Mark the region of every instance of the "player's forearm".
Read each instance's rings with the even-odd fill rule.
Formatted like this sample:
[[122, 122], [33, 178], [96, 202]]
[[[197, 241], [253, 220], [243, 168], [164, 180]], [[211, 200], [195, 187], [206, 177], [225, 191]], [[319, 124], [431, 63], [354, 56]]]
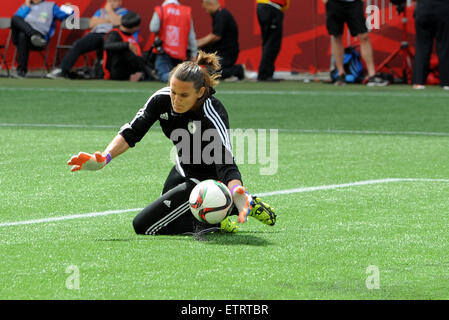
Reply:
[[125, 139], [124, 139], [122, 135], [118, 134], [110, 143], [107, 147], [104, 152], [104, 154], [110, 153], [111, 154], [111, 158], [115, 158], [129, 149], [129, 146]]

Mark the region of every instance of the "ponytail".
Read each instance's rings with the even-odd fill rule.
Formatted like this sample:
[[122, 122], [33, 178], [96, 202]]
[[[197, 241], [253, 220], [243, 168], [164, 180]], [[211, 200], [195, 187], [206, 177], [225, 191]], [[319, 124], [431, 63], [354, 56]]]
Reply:
[[219, 62], [219, 58], [216, 53], [206, 53], [200, 50], [196, 62], [186, 61], [177, 65], [171, 72], [169, 78], [169, 83], [172, 76], [173, 76], [182, 81], [193, 82], [194, 88], [198, 91], [201, 87], [205, 87], [207, 92], [209, 93], [210, 89], [216, 86], [219, 82], [221, 66]]

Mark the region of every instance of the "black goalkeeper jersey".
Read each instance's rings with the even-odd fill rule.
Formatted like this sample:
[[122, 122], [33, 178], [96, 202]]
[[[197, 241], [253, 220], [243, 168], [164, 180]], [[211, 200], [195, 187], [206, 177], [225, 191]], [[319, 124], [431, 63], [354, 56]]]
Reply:
[[[243, 180], [233, 157], [229, 131], [229, 122], [227, 112], [221, 102], [213, 96], [209, 96], [198, 110], [181, 114], [173, 112], [170, 96], [170, 87], [165, 87], [154, 93], [148, 100], [144, 107], [139, 110], [133, 120], [122, 127], [119, 132], [131, 147], [141, 140], [157, 120], [160, 124], [163, 132], [175, 145], [177, 150], [176, 169], [181, 175], [187, 178], [194, 178], [200, 180], [213, 179], [221, 181], [226, 184], [233, 179]], [[165, 155], [166, 159], [169, 160], [169, 155]]]

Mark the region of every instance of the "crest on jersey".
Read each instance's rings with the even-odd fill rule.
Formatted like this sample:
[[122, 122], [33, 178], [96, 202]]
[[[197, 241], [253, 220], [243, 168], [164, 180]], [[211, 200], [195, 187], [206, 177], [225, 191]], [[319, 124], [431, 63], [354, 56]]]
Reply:
[[188, 131], [192, 134], [194, 134], [195, 133], [197, 128], [194, 122], [194, 120], [193, 122], [192, 120], [188, 122], [187, 127]]

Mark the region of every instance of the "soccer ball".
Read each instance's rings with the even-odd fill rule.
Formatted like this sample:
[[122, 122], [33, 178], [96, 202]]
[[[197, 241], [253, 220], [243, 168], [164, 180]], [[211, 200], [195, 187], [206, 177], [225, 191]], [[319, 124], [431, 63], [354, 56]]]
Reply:
[[194, 187], [190, 195], [189, 200], [190, 208], [193, 215], [199, 221], [211, 224], [218, 224], [228, 216], [228, 211], [232, 204], [232, 197], [228, 188], [223, 183], [210, 179], [201, 182]]

